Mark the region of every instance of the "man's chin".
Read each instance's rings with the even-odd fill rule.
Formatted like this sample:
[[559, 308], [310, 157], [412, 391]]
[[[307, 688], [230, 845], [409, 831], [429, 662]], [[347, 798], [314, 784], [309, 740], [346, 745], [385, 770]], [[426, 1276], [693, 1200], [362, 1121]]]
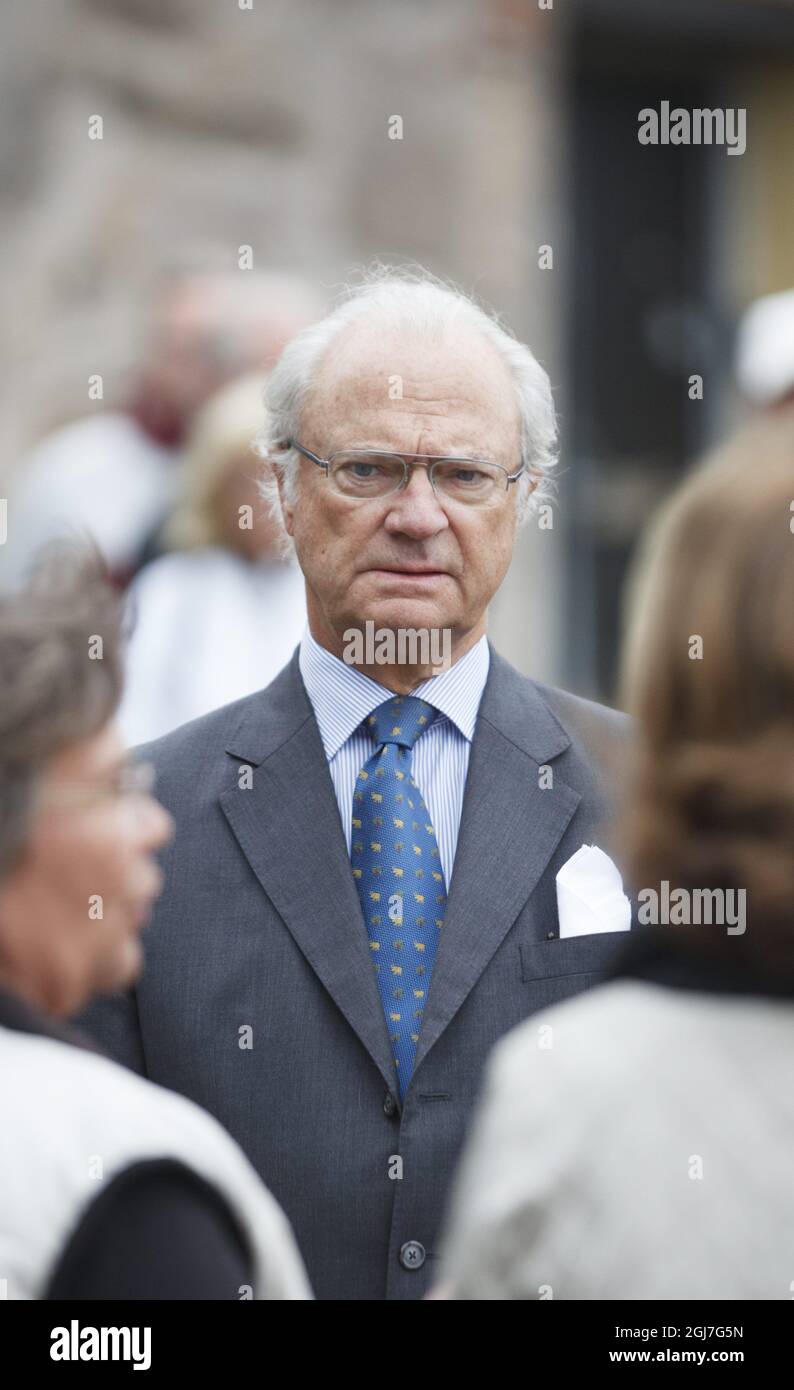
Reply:
[[451, 628], [455, 624], [445, 606], [432, 595], [412, 595], [396, 594], [390, 597], [380, 593], [365, 596], [356, 606], [357, 612], [356, 617], [351, 619], [350, 626], [364, 633], [366, 623], [372, 623], [375, 629], [381, 628], [392, 630], [416, 628], [433, 629]]
[[366, 634], [367, 624], [371, 622], [371, 630], [394, 632], [415, 630], [426, 631], [443, 631], [454, 626], [447, 613], [439, 612], [437, 603], [406, 603], [405, 600], [394, 599], [389, 602], [377, 602], [364, 610], [364, 616], [350, 620], [349, 627]]

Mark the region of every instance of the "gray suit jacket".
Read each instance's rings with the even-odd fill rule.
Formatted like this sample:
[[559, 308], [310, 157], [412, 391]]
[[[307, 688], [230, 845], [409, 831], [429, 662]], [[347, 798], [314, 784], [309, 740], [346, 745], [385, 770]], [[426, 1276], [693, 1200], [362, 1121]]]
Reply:
[[162, 857], [167, 883], [144, 939], [147, 963], [135, 991], [98, 1000], [80, 1020], [118, 1061], [198, 1102], [219, 1118], [245, 1150], [293, 1224], [316, 1295], [322, 1299], [416, 1299], [424, 1294], [438, 1273], [438, 1235], [451, 1176], [490, 1047], [523, 1018], [586, 988], [607, 969], [621, 943], [621, 932], [558, 940], [555, 874], [582, 843], [604, 843], [605, 759], [624, 742], [630, 722], [621, 714], [524, 678], [491, 648], [491, 664], [473, 741], [445, 925], [434, 965], [414, 1072], [401, 1109], [388, 1035], [339, 813], [316, 721], [300, 675], [297, 652], [269, 688], [211, 713], [136, 751], [157, 764], [157, 794], [176, 819], [176, 837]]

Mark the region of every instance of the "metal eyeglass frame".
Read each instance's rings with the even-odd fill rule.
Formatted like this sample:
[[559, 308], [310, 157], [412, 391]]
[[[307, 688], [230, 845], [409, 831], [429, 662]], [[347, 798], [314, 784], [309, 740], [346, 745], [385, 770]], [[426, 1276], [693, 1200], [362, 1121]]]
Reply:
[[[294, 439], [288, 439], [286, 443], [288, 448], [293, 448], [303, 456], [324, 469], [327, 478], [332, 461], [338, 454], [359, 452], [376, 457], [399, 458], [403, 465], [404, 474], [402, 482], [388, 493], [383, 493], [380, 497], [351, 499], [365, 501], [379, 501], [398, 492], [407, 486], [413, 466], [424, 466], [416, 460], [423, 460], [426, 467], [433, 492], [437, 496], [432, 468], [435, 463], [450, 462], [485, 464], [489, 467], [498, 468], [506, 477], [505, 495], [511, 482], [515, 482], [526, 470], [526, 464], [522, 464], [516, 473], [510, 475], [502, 465], [492, 463], [486, 460], [458, 456], [406, 455], [391, 451], [366, 448], [358, 449], [354, 446], [334, 451], [327, 459], [323, 459], [306, 448]], [[413, 462], [407, 463], [409, 457]]]

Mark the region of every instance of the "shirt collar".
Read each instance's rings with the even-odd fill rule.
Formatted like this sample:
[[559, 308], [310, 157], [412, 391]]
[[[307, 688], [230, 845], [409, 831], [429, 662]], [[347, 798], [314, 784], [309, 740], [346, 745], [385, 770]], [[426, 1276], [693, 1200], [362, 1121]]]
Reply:
[[[328, 651], [313, 638], [307, 625], [300, 644], [299, 667], [306, 690], [314, 710], [326, 755], [330, 761], [367, 716], [394, 693]], [[449, 719], [470, 743], [473, 738], [478, 711], [489, 669], [490, 655], [487, 639], [484, 634], [467, 653], [447, 670], [418, 684], [410, 693], [425, 699]]]

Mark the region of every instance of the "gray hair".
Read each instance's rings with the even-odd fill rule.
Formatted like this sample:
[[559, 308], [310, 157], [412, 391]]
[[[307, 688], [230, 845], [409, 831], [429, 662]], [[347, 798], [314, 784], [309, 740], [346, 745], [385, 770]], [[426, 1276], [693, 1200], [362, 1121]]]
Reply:
[[[112, 717], [120, 697], [123, 678], [121, 656], [122, 618], [120, 598], [105, 580], [105, 567], [97, 548], [87, 544], [78, 548], [56, 543], [44, 554], [26, 586], [0, 598], [0, 881], [25, 847], [36, 783], [51, 758], [72, 743], [100, 732]], [[102, 638], [102, 659], [89, 659], [89, 640]]]
[[[390, 268], [377, 263], [356, 283], [344, 286], [337, 302], [326, 317], [302, 330], [285, 348], [271, 375], [264, 395], [268, 417], [254, 444], [257, 452], [271, 465], [260, 483], [260, 492], [276, 518], [282, 520], [276, 475], [280, 473], [287, 501], [295, 503], [300, 456], [285, 443], [299, 434], [301, 414], [325, 356], [334, 339], [350, 325], [376, 316], [388, 325], [408, 328], [433, 336], [458, 328], [472, 328], [492, 345], [512, 376], [521, 423], [520, 451], [526, 471], [518, 481], [518, 507], [519, 525], [554, 495], [550, 472], [556, 462], [557, 427], [549, 377], [526, 344], [520, 343], [502, 321], [454, 286], [434, 277], [420, 267]], [[293, 553], [294, 548], [286, 537], [284, 553]]]

